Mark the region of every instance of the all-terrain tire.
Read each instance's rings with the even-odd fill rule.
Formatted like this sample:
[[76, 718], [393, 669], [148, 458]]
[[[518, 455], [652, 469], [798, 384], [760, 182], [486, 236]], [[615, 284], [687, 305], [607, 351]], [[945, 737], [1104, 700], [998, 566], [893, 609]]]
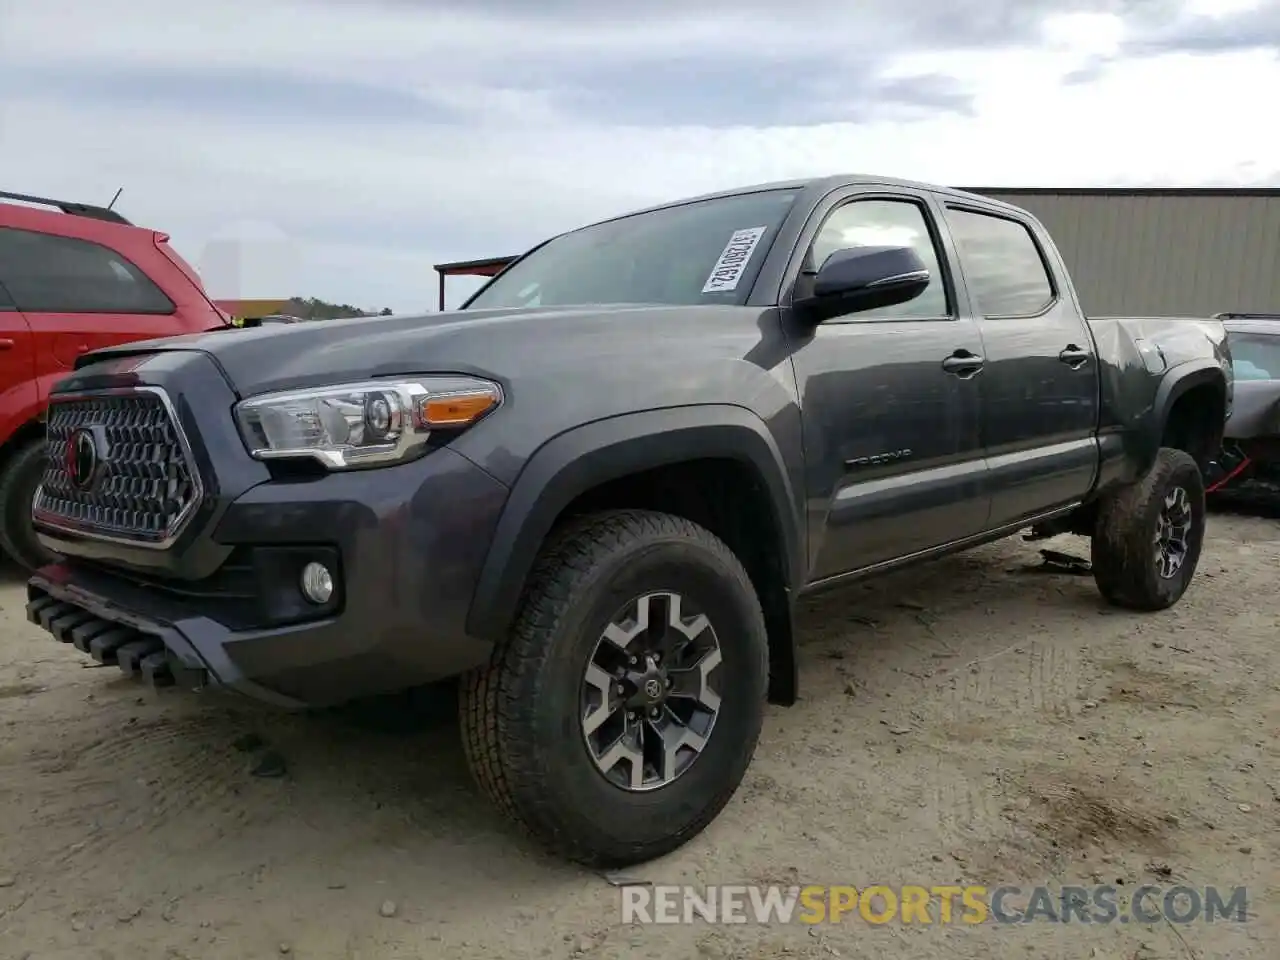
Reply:
[[[544, 846], [566, 859], [600, 869], [642, 863], [677, 849], [699, 833], [717, 816], [738, 788], [754, 753], [763, 721], [768, 679], [767, 633], [760, 604], [747, 573], [733, 552], [709, 531], [685, 519], [656, 512], [629, 510], [597, 513], [570, 522], [550, 537], [534, 566], [512, 631], [494, 650], [489, 665], [462, 678], [459, 704], [464, 750], [473, 775], [485, 795]], [[585, 671], [603, 631], [620, 610], [643, 595], [667, 590], [688, 598], [708, 615], [723, 655], [715, 677], [721, 706], [701, 754], [672, 783], [635, 793], [609, 782], [591, 757], [584, 734], [581, 694]]]
[[[1203, 544], [1206, 521], [1205, 486], [1199, 466], [1187, 452], [1163, 447], [1158, 452], [1154, 465], [1142, 479], [1111, 494], [1100, 504], [1091, 547], [1092, 568], [1095, 580], [1104, 598], [1113, 605], [1139, 611], [1157, 611], [1171, 607], [1180, 600], [1193, 579]], [[1191, 518], [1185, 557], [1176, 572], [1167, 578], [1160, 574], [1155, 541], [1160, 516], [1166, 501], [1181, 487], [1189, 504]]]
[[16, 563], [29, 572], [57, 560], [59, 556], [45, 548], [37, 539], [31, 517], [31, 507], [35, 492], [41, 481], [46, 466], [46, 449], [43, 440], [33, 440], [14, 451], [0, 472], [0, 547]]

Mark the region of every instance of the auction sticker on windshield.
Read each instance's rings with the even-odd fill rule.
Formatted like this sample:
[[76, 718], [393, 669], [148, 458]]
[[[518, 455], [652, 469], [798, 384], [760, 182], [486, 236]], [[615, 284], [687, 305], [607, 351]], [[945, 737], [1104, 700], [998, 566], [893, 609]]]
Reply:
[[711, 272], [701, 292], [704, 294], [734, 291], [753, 252], [768, 228], [762, 226], [742, 229], [733, 233]]

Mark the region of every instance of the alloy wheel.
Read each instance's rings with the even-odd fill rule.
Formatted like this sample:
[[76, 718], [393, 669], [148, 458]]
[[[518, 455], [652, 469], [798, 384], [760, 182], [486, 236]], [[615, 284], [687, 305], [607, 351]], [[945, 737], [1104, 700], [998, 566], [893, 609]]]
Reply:
[[1188, 555], [1190, 547], [1189, 543], [1193, 521], [1190, 499], [1184, 487], [1176, 486], [1166, 495], [1158, 516], [1154, 541], [1157, 571], [1162, 579], [1172, 579], [1182, 567]]
[[675, 592], [654, 592], [640, 596], [622, 608], [600, 634], [587, 666], [581, 692], [582, 733], [596, 768], [613, 784], [627, 791], [647, 791], [666, 786], [685, 773], [703, 752], [719, 714], [722, 700], [712, 684], [722, 660], [720, 644], [711, 621], [686, 598]]

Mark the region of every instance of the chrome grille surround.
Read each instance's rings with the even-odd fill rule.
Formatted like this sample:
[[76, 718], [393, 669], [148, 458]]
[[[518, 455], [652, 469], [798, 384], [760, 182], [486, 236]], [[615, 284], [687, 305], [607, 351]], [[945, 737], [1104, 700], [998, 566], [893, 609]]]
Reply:
[[[182, 533], [203, 501], [204, 491], [192, 451], [168, 394], [160, 387], [138, 386], [54, 396], [47, 412], [46, 468], [32, 505], [34, 518], [40, 526], [90, 539], [156, 549], [168, 549]], [[95, 467], [86, 486], [75, 483], [68, 447], [84, 433], [93, 438]]]

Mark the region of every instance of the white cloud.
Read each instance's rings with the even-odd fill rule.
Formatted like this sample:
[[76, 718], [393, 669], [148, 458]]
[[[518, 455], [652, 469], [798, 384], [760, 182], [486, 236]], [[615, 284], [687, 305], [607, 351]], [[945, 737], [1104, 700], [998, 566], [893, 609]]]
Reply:
[[[1065, 84], [1062, 78], [1121, 44], [1123, 23], [1106, 15], [1063, 16], [1046, 23], [1042, 46], [1017, 49], [919, 50], [884, 59], [885, 78], [948, 74], [973, 95], [973, 114], [790, 127], [623, 126], [574, 118], [536, 89], [502, 88], [503, 62], [514, 63], [516, 41], [547, 54], [602, 64], [636, 60], [637, 96], [651, 84], [642, 60], [674, 51], [771, 49], [836, 57], [852, 41], [838, 31], [816, 31], [801, 18], [768, 25], [748, 14], [724, 26], [700, 20], [603, 26], [585, 39], [560, 23], [435, 16], [403, 5], [222, 1], [175, 14], [171, 3], [0, 3], [0, 56], [12, 69], [0, 75], [0, 178], [6, 188], [104, 202], [123, 184], [119, 208], [132, 219], [171, 233], [175, 244], [194, 264], [245, 223], [264, 224], [289, 242], [272, 241], [280, 265], [239, 271], [241, 290], [216, 289], [233, 270], [208, 279], [214, 295], [265, 297], [298, 293], [402, 311], [431, 307], [436, 296], [432, 262], [518, 252], [556, 231], [649, 203], [758, 181], [843, 172], [878, 173], [963, 186], [1245, 182], [1277, 176], [1280, 128], [1258, 120], [1259, 98], [1280, 87], [1280, 63], [1272, 53], [1174, 54], [1116, 62], [1092, 82]], [[264, 68], [305, 79], [352, 79], [464, 109], [474, 124], [419, 123], [333, 118], [324, 108], [272, 121], [174, 106], [78, 101], [14, 83], [25, 63], [58, 68]], [[459, 66], [460, 83], [446, 88], [440, 64]], [[66, 42], [68, 23], [77, 23], [74, 42]]]

